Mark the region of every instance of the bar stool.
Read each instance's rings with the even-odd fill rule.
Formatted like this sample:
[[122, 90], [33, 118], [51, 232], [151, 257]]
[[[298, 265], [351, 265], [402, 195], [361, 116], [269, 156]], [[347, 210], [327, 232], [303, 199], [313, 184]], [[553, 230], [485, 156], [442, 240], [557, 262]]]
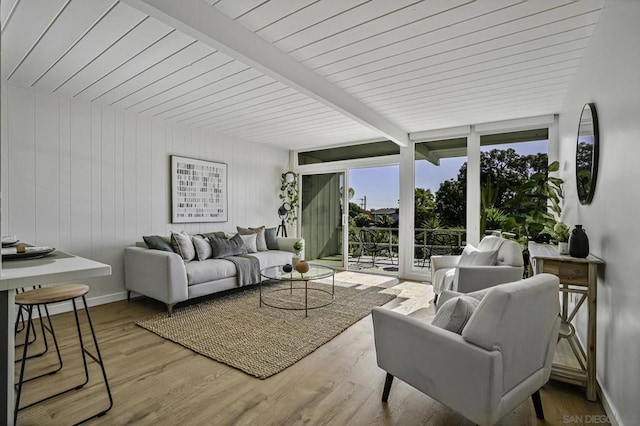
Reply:
[[[46, 334], [47, 332], [52, 335], [56, 350], [58, 361], [58, 365], [56, 369], [43, 374], [39, 376], [28, 379], [28, 381], [47, 375], [53, 374], [62, 368], [62, 361], [60, 352], [55, 335], [53, 332], [53, 328], [47, 305], [42, 306], [45, 315], [43, 318], [41, 306], [37, 305], [38, 316], [40, 319], [40, 325], [44, 347], [39, 353], [28, 355], [28, 359], [44, 356], [49, 351], [49, 343]], [[14, 331], [16, 336], [21, 332], [26, 330], [25, 317], [28, 316], [28, 308], [24, 305], [19, 305], [18, 312], [15, 322]], [[35, 344], [38, 338], [35, 326], [32, 324], [33, 335], [26, 345]], [[15, 290], [16, 295], [26, 290], [22, 288]], [[19, 343], [14, 346], [18, 349], [26, 344], [24, 343]], [[15, 363], [22, 362], [22, 358], [16, 358]], [[40, 284], [32, 288], [34, 289], [41, 288]], [[44, 322], [45, 317], [49, 325]]]
[[[89, 286], [82, 284], [64, 284], [59, 286], [40, 288], [19, 293], [15, 297], [15, 302], [20, 308], [26, 307], [28, 318], [26, 324], [27, 328], [19, 378], [17, 385], [14, 415], [14, 425], [16, 422], [19, 411], [64, 394], [84, 387], [89, 382], [89, 375], [86, 356], [92, 358], [101, 368], [104, 381], [109, 400], [109, 407], [80, 421], [75, 424], [81, 424], [93, 418], [102, 416], [112, 408], [113, 401], [105, 369], [85, 297], [89, 290]], [[85, 374], [84, 382], [20, 408], [20, 402], [23, 383], [47, 375], [52, 374], [59, 370], [42, 374], [42, 375], [25, 380], [24, 376], [27, 358], [28, 343], [32, 326], [33, 308], [42, 305], [46, 306], [47, 304], [68, 301], [72, 302], [79, 341]], [[96, 355], [92, 354], [85, 348], [76, 304], [76, 300], [81, 298], [94, 342]], [[57, 349], [57, 341], [53, 327], [50, 322], [51, 332]]]

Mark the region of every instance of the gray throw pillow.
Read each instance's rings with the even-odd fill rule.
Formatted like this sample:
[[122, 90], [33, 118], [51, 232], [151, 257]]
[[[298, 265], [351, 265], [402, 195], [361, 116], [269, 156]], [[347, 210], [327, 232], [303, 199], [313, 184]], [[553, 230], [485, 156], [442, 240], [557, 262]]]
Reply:
[[438, 310], [432, 321], [432, 325], [442, 328], [446, 330], [461, 334], [466, 324], [478, 305], [480, 304], [480, 301], [474, 297], [463, 295], [451, 299], [444, 303]]
[[179, 233], [173, 232], [171, 234], [171, 240], [174, 251], [179, 254], [186, 263], [192, 260], [196, 257], [196, 253], [195, 248], [193, 244], [191, 236], [184, 232]]
[[205, 233], [199, 234], [206, 239], [213, 237], [221, 238], [225, 238], [225, 232], [223, 231], [214, 231], [216, 232]]
[[242, 239], [237, 233], [235, 236], [230, 239], [222, 238], [218, 238], [214, 236], [209, 238], [209, 241], [212, 248], [212, 258], [222, 258], [242, 254], [246, 254], [247, 252]]
[[[267, 251], [268, 249], [265, 237], [265, 225], [257, 228], [249, 228], [237, 227], [237, 230], [240, 235], [245, 235], [256, 234], [256, 245], [257, 251]], [[251, 250], [248, 251], [251, 252]]]
[[195, 248], [198, 260], [202, 261], [212, 257], [212, 249], [208, 239], [201, 236], [194, 235], [192, 238], [193, 244]]
[[278, 250], [279, 248], [277, 240], [277, 231], [275, 227], [273, 228], [266, 228], [265, 231], [265, 237], [267, 248], [270, 250]]
[[160, 236], [156, 235], [150, 236], [143, 236], [143, 239], [146, 245], [149, 249], [153, 249], [170, 252], [174, 252], [172, 247], [170, 238]]

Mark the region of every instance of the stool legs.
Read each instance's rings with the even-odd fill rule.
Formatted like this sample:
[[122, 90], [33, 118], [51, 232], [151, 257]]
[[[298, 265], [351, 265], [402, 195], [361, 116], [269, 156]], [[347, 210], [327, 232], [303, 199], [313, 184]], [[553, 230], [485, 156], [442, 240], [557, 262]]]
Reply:
[[[27, 345], [25, 344], [23, 351], [23, 359], [20, 370], [19, 381], [17, 385], [16, 398], [14, 414], [14, 424], [17, 420], [18, 411], [31, 407], [37, 404], [75, 390], [79, 390], [87, 384], [89, 379], [89, 374], [86, 356], [88, 356], [100, 365], [105, 385], [109, 400], [109, 404], [107, 408], [80, 421], [75, 425], [83, 423], [93, 418], [102, 416], [111, 409], [113, 405], [113, 401], [102, 357], [99, 348], [92, 321], [84, 295], [83, 294], [82, 299], [87, 319], [91, 332], [95, 348], [96, 356], [85, 348], [80, 322], [75, 299], [71, 299], [73, 308], [85, 375], [85, 379], [82, 383], [22, 407], [20, 407], [20, 402], [23, 383], [45, 375], [53, 374], [56, 371], [46, 373], [36, 377], [24, 380], [24, 375], [27, 357]], [[28, 315], [27, 330], [25, 338], [25, 343], [28, 341], [32, 326], [33, 305], [27, 305]], [[57, 341], [50, 319], [48, 320], [52, 331], [52, 335], [57, 349], [58, 349]], [[59, 356], [60, 366], [59, 371], [62, 367], [62, 361]]]

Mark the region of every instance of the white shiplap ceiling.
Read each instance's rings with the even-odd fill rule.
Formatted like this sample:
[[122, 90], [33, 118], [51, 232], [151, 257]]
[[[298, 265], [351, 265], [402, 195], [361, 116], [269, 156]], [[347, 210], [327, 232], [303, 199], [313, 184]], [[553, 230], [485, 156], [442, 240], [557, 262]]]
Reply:
[[[325, 146], [385, 138], [395, 130], [404, 133], [553, 113], [557, 113], [599, 16], [603, 0], [532, 0], [528, 1], [500, 0], [212, 0], [125, 0], [2, 0], [0, 12], [2, 27], [2, 78], [10, 82], [63, 96], [145, 114], [175, 123], [214, 130], [244, 139], [294, 149]], [[208, 13], [182, 18], [180, 24], [173, 24], [173, 15], [149, 12], [147, 6], [170, 12], [172, 2], [187, 12], [201, 8], [230, 20], [232, 34], [245, 34], [238, 50], [237, 43], [206, 39], [190, 29], [199, 25], [206, 31]], [[265, 53], [285, 53], [288, 65], [304, 66], [299, 78], [289, 77], [285, 71], [246, 54], [257, 41], [265, 43]]]

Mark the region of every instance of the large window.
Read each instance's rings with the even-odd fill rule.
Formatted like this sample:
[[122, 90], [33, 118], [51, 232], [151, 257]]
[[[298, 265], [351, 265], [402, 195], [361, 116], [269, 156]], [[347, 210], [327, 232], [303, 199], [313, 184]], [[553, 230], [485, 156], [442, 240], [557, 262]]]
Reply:
[[415, 144], [415, 152], [414, 225], [414, 268], [429, 267], [431, 255], [450, 254], [459, 252], [466, 238], [466, 169], [467, 153], [466, 138], [453, 139], [424, 142]]
[[[526, 238], [525, 232], [539, 233], [543, 229], [535, 229], [535, 215], [543, 215], [546, 211], [547, 199], [541, 194], [536, 194], [536, 188], [532, 186], [532, 176], [542, 173], [546, 175], [548, 167], [548, 142], [547, 128], [522, 132], [506, 133], [481, 137], [480, 169], [481, 177], [481, 199], [480, 228], [481, 234], [493, 234], [506, 232], [516, 238]], [[528, 220], [528, 225], [523, 226], [522, 219]]]

